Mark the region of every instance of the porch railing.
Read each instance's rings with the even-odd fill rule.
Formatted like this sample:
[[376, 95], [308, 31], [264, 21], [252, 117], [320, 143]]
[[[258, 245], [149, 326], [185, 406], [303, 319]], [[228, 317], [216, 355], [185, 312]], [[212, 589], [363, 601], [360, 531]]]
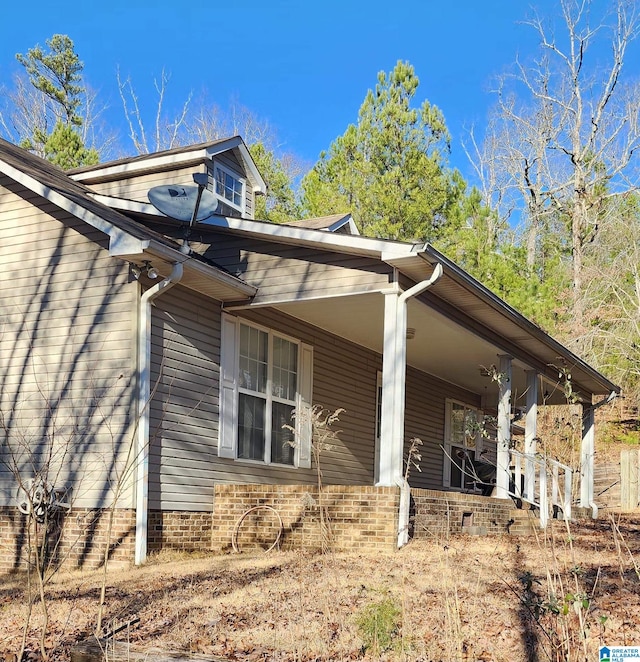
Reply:
[[545, 459], [511, 449], [510, 454], [510, 464], [511, 480], [509, 488], [510, 495], [534, 506], [539, 510], [541, 528], [546, 528], [549, 516], [549, 505], [554, 511], [561, 510], [565, 519], [571, 519], [572, 489], [573, 470], [557, 460]]

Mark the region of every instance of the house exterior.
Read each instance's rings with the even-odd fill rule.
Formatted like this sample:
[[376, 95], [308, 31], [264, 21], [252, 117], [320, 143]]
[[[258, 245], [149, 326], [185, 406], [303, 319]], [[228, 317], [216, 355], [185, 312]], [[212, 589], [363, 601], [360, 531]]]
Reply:
[[[102, 542], [142, 563], [149, 549], [161, 546], [224, 548], [240, 515], [254, 505], [274, 504], [285, 515], [284, 538], [300, 536], [319, 475], [312, 451], [311, 408], [342, 409], [339, 435], [322, 453], [321, 474], [343, 545], [395, 546], [407, 540], [410, 496], [425, 513], [456, 502], [462, 515], [491, 504], [492, 521], [508, 513], [514, 495], [546, 512], [548, 493], [568, 515], [572, 505], [593, 511], [594, 407], [617, 393], [618, 387], [518, 313], [428, 244], [412, 244], [361, 237], [348, 214], [277, 225], [254, 219], [255, 198], [267, 189], [241, 138], [232, 138], [64, 172], [19, 148], [0, 140], [1, 387], [0, 540], [12, 553], [4, 556], [15, 567], [23, 553], [26, 510], [38, 479], [45, 482], [49, 501], [65, 503], [66, 543], [79, 563], [99, 563]], [[568, 372], [571, 392], [584, 411], [578, 492], [570, 493], [571, 472], [543, 463], [536, 452], [536, 409], [539, 404], [565, 404]], [[190, 186], [195, 173], [206, 174], [207, 187], [218, 200], [217, 213], [186, 228], [186, 224], [167, 217], [148, 202], [148, 190], [156, 185]], [[413, 438], [422, 440], [420, 470], [406, 474], [405, 456]], [[517, 409], [524, 419], [524, 439], [520, 454], [512, 449], [513, 414]], [[113, 506], [116, 524], [107, 541], [103, 512]]]

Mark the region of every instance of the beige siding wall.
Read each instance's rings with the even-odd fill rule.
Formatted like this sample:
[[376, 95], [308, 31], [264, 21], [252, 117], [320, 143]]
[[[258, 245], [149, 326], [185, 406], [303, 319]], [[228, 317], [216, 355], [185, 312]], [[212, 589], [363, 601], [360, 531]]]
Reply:
[[156, 299], [153, 310], [152, 325], [152, 387], [156, 392], [151, 411], [150, 434], [150, 508], [198, 510], [211, 509], [214, 480], [219, 480], [217, 461], [219, 355], [220, 337], [220, 304], [177, 286]]
[[[91, 507], [110, 504], [117, 466], [121, 467], [131, 434], [129, 413], [132, 389], [136, 286], [128, 283], [128, 268], [107, 254], [105, 236], [2, 178], [0, 182], [0, 309], [1, 313], [0, 348], [0, 410], [3, 422], [0, 434], [0, 505], [14, 505], [18, 479], [31, 479], [34, 469], [48, 468], [46, 479], [51, 485], [74, 488], [74, 506]], [[124, 500], [131, 500], [130, 489]]]
[[212, 242], [205, 255], [219, 265], [260, 288], [254, 303], [267, 303], [272, 300], [295, 300], [318, 296], [337, 295], [365, 291], [377, 290], [388, 285], [392, 269], [378, 261], [356, 256], [337, 255], [332, 252], [280, 244], [273, 242], [263, 242], [221, 233]]
[[193, 172], [202, 171], [202, 167], [191, 166], [190, 168], [163, 171], [150, 174], [145, 174], [132, 177], [119, 179], [115, 181], [87, 184], [90, 188], [101, 194], [121, 198], [133, 200], [140, 202], [149, 202], [147, 195], [150, 188], [166, 184], [187, 185], [193, 185]]
[[[152, 384], [158, 387], [152, 408], [150, 508], [197, 510], [211, 507], [215, 483], [259, 483], [314, 484], [317, 479], [314, 470], [295, 469], [223, 459], [217, 456], [220, 323], [219, 304], [183, 289], [175, 288], [156, 300], [152, 349]], [[363, 365], [375, 365], [375, 355], [288, 317], [270, 311], [250, 314], [246, 318], [295, 337], [314, 346], [314, 401], [332, 410], [342, 405], [349, 411], [340, 423], [341, 441], [323, 455], [323, 475], [325, 482], [339, 484], [372, 484], [376, 369], [369, 369], [361, 380], [355, 376]], [[335, 371], [342, 369], [353, 378], [334, 380]]]
[[410, 439], [414, 437], [420, 438], [424, 445], [418, 449], [422, 457], [419, 463], [421, 471], [414, 470], [410, 471], [410, 484], [414, 487], [433, 489], [442, 489], [444, 452], [441, 447], [444, 442], [445, 412], [445, 403], [447, 399], [454, 399], [476, 407], [480, 406], [480, 397], [460, 388], [409, 367], [407, 376], [405, 424], [405, 458], [408, 451]]
[[[250, 483], [315, 484], [315, 470], [281, 467], [219, 458], [217, 453], [219, 376], [220, 312], [219, 304], [177, 286], [155, 301], [154, 317], [153, 360], [152, 381], [159, 386], [152, 408], [150, 502], [151, 509], [176, 510], [205, 510], [212, 505], [215, 483]], [[345, 409], [338, 425], [340, 439], [321, 455], [324, 484], [351, 485], [373, 485], [377, 371], [381, 369], [381, 356], [272, 309], [242, 311], [241, 317], [296, 338], [314, 347], [313, 402], [331, 411], [341, 407]], [[421, 474], [413, 472], [412, 484], [441, 490], [445, 400], [450, 397], [476, 404], [475, 396], [431, 376], [409, 369], [406, 438], [418, 436], [423, 440]]]
[[[141, 174], [130, 177], [120, 175], [116, 181], [101, 182], [87, 184], [90, 188], [100, 194], [142, 202], [148, 202], [147, 194], [150, 188], [157, 186], [169, 184], [182, 185], [194, 185], [193, 178], [193, 173], [205, 171], [205, 165], [191, 165], [186, 167], [164, 170], [152, 173]], [[215, 157], [215, 161], [221, 164], [246, 180], [245, 193], [245, 217], [254, 218], [254, 196], [252, 184], [247, 180], [242, 167], [233, 153], [229, 152]]]

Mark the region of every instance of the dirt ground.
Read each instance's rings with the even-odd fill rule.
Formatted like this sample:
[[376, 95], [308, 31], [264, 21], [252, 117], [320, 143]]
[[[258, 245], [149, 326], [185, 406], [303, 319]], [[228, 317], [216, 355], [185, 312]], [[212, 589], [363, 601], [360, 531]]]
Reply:
[[[599, 645], [640, 645], [640, 512], [566, 527], [562, 522], [537, 538], [455, 536], [410, 544], [398, 552], [368, 554], [279, 552], [197, 557], [165, 554], [151, 559], [144, 567], [109, 571], [105, 619], [107, 629], [118, 627], [135, 618], [140, 622], [123, 629], [117, 637], [135, 648], [153, 647], [222, 656], [230, 660], [386, 660], [532, 662], [536, 660], [596, 660]], [[68, 660], [71, 646], [94, 633], [101, 573], [73, 571], [56, 574], [46, 591], [51, 620], [44, 640], [51, 660]], [[0, 575], [0, 660], [13, 660], [20, 649], [27, 602], [25, 575]], [[38, 640], [41, 629], [41, 612], [36, 606], [27, 635], [27, 659], [39, 661]]]

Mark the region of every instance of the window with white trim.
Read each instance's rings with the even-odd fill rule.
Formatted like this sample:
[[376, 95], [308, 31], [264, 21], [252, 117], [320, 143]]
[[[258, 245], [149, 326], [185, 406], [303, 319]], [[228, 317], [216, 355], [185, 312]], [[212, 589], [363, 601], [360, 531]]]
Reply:
[[245, 180], [222, 165], [216, 162], [214, 165], [213, 180], [214, 178], [214, 192], [226, 205], [241, 212], [245, 211], [244, 210]]
[[221, 352], [220, 426], [219, 455], [240, 460], [301, 467], [310, 467], [311, 455], [310, 450], [311, 436], [310, 427], [312, 348], [293, 338], [228, 315], [223, 315]]
[[477, 483], [476, 461], [480, 460], [482, 434], [481, 434], [482, 412], [473, 407], [454, 400], [446, 400], [445, 432], [443, 476], [444, 486], [465, 491], [475, 491]]

